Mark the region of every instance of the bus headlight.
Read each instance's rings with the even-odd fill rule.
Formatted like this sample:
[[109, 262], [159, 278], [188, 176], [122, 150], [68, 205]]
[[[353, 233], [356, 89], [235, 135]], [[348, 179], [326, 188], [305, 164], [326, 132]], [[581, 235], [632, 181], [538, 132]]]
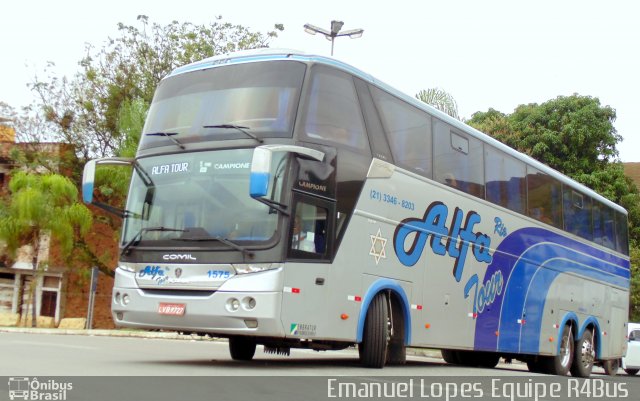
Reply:
[[283, 265], [279, 263], [263, 263], [261, 264], [257, 263], [252, 264], [232, 264], [232, 265], [236, 272], [236, 274], [245, 274], [264, 271], [280, 268]]

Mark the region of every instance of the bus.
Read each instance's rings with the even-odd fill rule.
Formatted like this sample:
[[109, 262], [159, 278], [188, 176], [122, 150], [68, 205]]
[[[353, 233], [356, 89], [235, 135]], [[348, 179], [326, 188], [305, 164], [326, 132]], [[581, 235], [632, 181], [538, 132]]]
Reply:
[[336, 350], [357, 346], [362, 365], [375, 368], [406, 363], [406, 347], [440, 348], [446, 362], [495, 368], [501, 357], [523, 360], [531, 371], [560, 375], [588, 376], [594, 364], [612, 363], [625, 354], [630, 276], [627, 211], [588, 188], [451, 117], [336, 59], [286, 50], [263, 49], [214, 57], [175, 69], [158, 84], [134, 159], [111, 158], [91, 160], [86, 164], [83, 179], [83, 201], [113, 209], [94, 200], [95, 173], [98, 165], [129, 165], [132, 177], [123, 217], [122, 235], [111, 304], [114, 322], [121, 327], [170, 330], [227, 338], [232, 359], [251, 361], [259, 344], [268, 352], [288, 355], [291, 349]]

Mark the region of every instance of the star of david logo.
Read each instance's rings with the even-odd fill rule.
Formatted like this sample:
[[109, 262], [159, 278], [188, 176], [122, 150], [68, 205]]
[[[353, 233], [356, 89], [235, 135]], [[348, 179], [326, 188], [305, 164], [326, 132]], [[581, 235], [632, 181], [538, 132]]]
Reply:
[[371, 247], [368, 255], [374, 256], [376, 264], [378, 266], [380, 259], [386, 259], [386, 253], [385, 246], [386, 248], [387, 239], [381, 236], [381, 231], [379, 228], [376, 235], [370, 235], [371, 243]]

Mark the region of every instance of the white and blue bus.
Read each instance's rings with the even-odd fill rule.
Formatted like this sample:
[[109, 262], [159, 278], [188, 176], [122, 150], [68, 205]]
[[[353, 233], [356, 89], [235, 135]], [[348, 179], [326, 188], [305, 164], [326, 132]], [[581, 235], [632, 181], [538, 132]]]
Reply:
[[406, 362], [406, 347], [440, 348], [447, 363], [494, 367], [501, 357], [524, 360], [532, 371], [563, 375], [589, 376], [593, 365], [616, 362], [625, 353], [630, 275], [626, 211], [593, 191], [521, 153], [346, 64], [330, 58], [287, 51], [261, 50], [211, 58], [176, 69], [158, 84], [135, 159], [97, 159], [86, 164], [83, 185], [84, 202], [92, 202], [96, 164], [132, 165], [132, 179], [126, 206], [112, 301], [113, 319], [118, 326], [182, 331], [227, 338], [233, 360], [252, 360], [257, 344], [269, 352], [288, 354], [291, 348], [334, 350], [357, 345], [363, 365], [376, 368]]

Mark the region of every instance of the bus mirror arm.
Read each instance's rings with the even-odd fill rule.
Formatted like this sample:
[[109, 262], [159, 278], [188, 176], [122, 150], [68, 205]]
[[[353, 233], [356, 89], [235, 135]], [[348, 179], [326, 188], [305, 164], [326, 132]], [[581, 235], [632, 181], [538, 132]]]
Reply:
[[270, 209], [269, 213], [272, 214], [272, 210], [276, 210], [284, 215], [289, 216], [290, 216], [290, 213], [286, 210], [287, 206], [287, 205], [277, 202], [267, 198], [261, 197], [252, 197], [256, 200], [270, 207]]

